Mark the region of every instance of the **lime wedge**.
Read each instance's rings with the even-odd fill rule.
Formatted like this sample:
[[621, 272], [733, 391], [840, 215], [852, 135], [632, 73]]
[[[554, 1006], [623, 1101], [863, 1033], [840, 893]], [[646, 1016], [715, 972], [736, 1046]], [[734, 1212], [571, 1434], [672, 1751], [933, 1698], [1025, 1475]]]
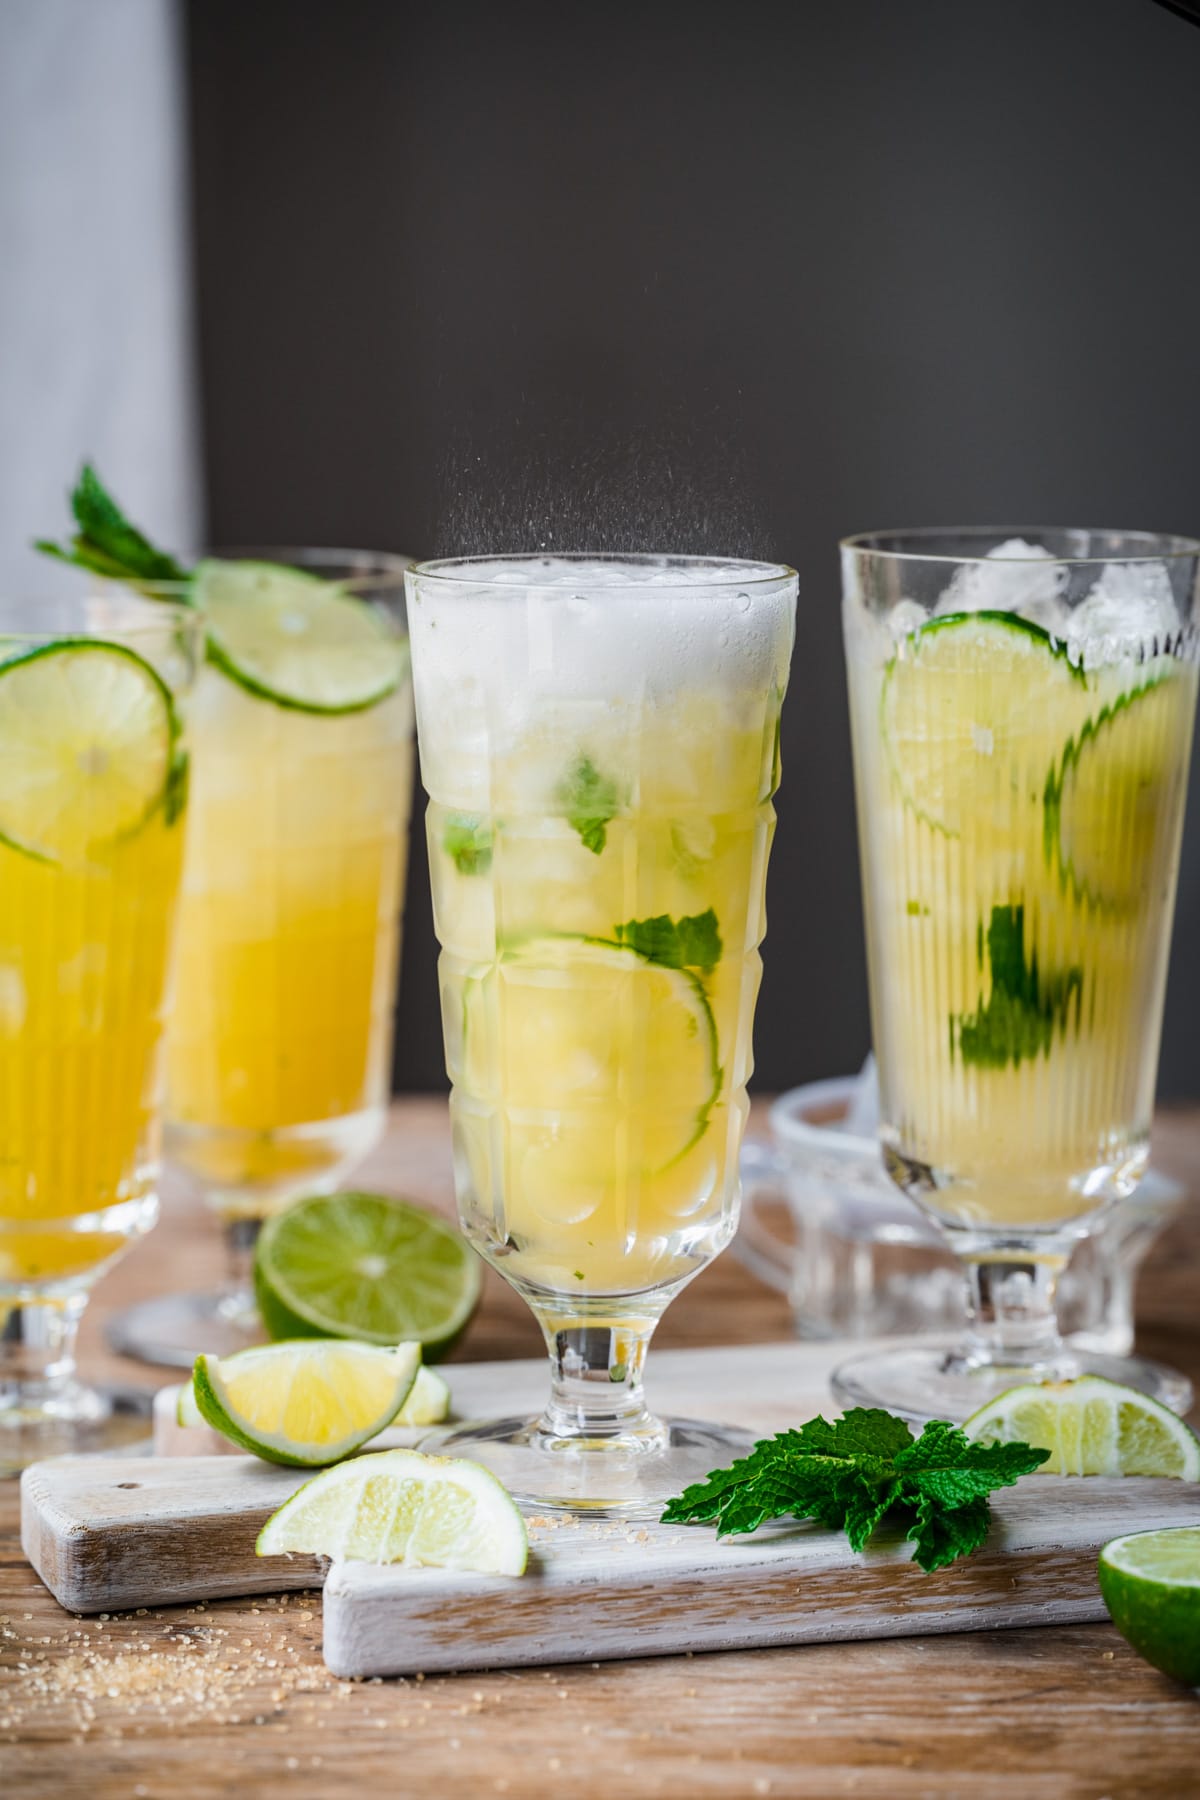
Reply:
[[505, 950], [498, 965], [480, 965], [465, 976], [463, 1012], [463, 1086], [467, 1092], [538, 1114], [570, 1113], [572, 1126], [544, 1145], [533, 1167], [523, 1171], [526, 1183], [594, 1186], [615, 1178], [615, 1161], [630, 1153], [613, 1128], [613, 1108], [630, 1108], [630, 1054], [654, 1071], [653, 1105], [647, 1107], [636, 1151], [641, 1168], [655, 1174], [684, 1154], [702, 1135], [720, 1090], [721, 1074], [715, 1018], [702, 982], [692, 973], [650, 962], [633, 950], [580, 936], [531, 939]]
[[1047, 857], [1077, 894], [1107, 908], [1123, 911], [1136, 907], [1145, 896], [1160, 892], [1173, 853], [1187, 770], [1186, 754], [1194, 699], [1191, 683], [1170, 674], [1119, 696], [1085, 723], [1052, 767], [1046, 784], [1045, 839]]
[[166, 805], [177, 783], [179, 723], [168, 687], [149, 663], [127, 647], [89, 639], [63, 639], [21, 652], [0, 664], [0, 836], [12, 846], [50, 863], [73, 859], [138, 829], [160, 805]]
[[1200, 1440], [1173, 1412], [1139, 1391], [1092, 1375], [1072, 1381], [1017, 1386], [973, 1413], [963, 1427], [968, 1437], [983, 1443], [1023, 1441], [1052, 1453], [1039, 1472], [1052, 1475], [1173, 1477], [1200, 1482]]
[[256, 1541], [259, 1556], [301, 1553], [325, 1555], [336, 1560], [402, 1564], [517, 1576], [525, 1571], [528, 1545], [525, 1524], [509, 1493], [489, 1471], [472, 1462], [425, 1456], [413, 1450], [392, 1450], [363, 1456], [326, 1471], [305, 1485], [268, 1520]]
[[440, 1423], [446, 1420], [449, 1414], [451, 1397], [449, 1385], [444, 1377], [434, 1369], [422, 1364], [418, 1369], [412, 1388], [392, 1423], [395, 1427], [416, 1427]]
[[457, 1231], [439, 1218], [403, 1200], [379, 1194], [353, 1192], [305, 1199], [267, 1222], [257, 1241], [254, 1282], [264, 1325], [273, 1338], [326, 1337], [351, 1338], [381, 1345], [418, 1340], [431, 1361], [447, 1354], [466, 1327], [479, 1299], [482, 1264]]
[[420, 1346], [409, 1342], [387, 1350], [368, 1345], [331, 1341], [307, 1341], [254, 1347], [222, 1359], [201, 1354], [195, 1364], [192, 1383], [197, 1411], [207, 1423], [243, 1448], [271, 1462], [301, 1466], [329, 1464], [347, 1456], [391, 1423], [407, 1398], [420, 1363]]
[[1200, 1687], [1200, 1527], [1187, 1527], [1127, 1535], [1110, 1542], [1101, 1552], [1098, 1571], [1101, 1593], [1118, 1631], [1152, 1666], [1188, 1686]]
[[1031, 803], [1041, 807], [1048, 769], [1088, 714], [1088, 679], [1068, 661], [1065, 649], [1040, 627], [1011, 613], [979, 612], [935, 617], [903, 641], [885, 670], [881, 706], [881, 724], [889, 761], [906, 805], [938, 831], [957, 838], [973, 816], [1021, 816], [1013, 795], [1014, 781]]
[[192, 578], [192, 595], [206, 617], [209, 659], [241, 687], [280, 706], [313, 713], [338, 714], [370, 708], [396, 689], [408, 669], [408, 646], [380, 613], [342, 587], [302, 571], [268, 563], [209, 560], [199, 563]]
[[[422, 1364], [417, 1369], [415, 1379], [400, 1409], [389, 1423], [396, 1427], [418, 1427], [444, 1422], [449, 1415], [451, 1395], [449, 1385], [443, 1376], [433, 1369]], [[207, 1422], [196, 1401], [193, 1383], [190, 1379], [179, 1390], [176, 1409], [176, 1423], [182, 1427], [204, 1427]]]

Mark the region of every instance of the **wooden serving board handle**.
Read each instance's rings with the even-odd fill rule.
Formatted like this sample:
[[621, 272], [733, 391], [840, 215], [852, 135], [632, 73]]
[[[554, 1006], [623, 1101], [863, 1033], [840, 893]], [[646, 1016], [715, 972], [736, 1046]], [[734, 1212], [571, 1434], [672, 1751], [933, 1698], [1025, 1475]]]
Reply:
[[269, 1516], [314, 1472], [272, 1467], [251, 1456], [194, 1457], [77, 1457], [36, 1464], [22, 1473], [21, 1526], [24, 1553], [57, 1600], [74, 1612], [94, 1612], [319, 1585], [325, 1568], [321, 1559], [308, 1557], [259, 1559], [254, 1552], [257, 1534]]

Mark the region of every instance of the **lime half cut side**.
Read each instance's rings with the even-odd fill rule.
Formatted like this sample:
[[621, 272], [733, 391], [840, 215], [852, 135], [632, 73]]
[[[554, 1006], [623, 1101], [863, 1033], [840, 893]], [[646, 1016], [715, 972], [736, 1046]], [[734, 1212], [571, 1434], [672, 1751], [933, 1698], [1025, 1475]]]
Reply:
[[399, 686], [408, 669], [408, 647], [382, 614], [345, 588], [304, 571], [268, 563], [207, 560], [198, 565], [192, 578], [192, 595], [206, 618], [209, 659], [233, 681], [258, 697], [287, 708], [321, 714], [340, 714], [363, 710], [381, 702]]
[[130, 648], [101, 640], [65, 638], [29, 649], [0, 663], [0, 835], [12, 846], [46, 862], [69, 862], [135, 831], [167, 800], [181, 728], [168, 687], [152, 666]]
[[505, 1487], [488, 1471], [473, 1462], [426, 1456], [410, 1449], [370, 1453], [324, 1472], [299, 1490], [264, 1526], [256, 1543], [259, 1556], [301, 1553], [324, 1555], [336, 1560], [428, 1567], [514, 1576], [524, 1573], [528, 1549], [525, 1522]]
[[243, 1448], [269, 1461], [296, 1466], [319, 1466], [345, 1458], [393, 1422], [412, 1389], [421, 1358], [420, 1345], [406, 1342], [390, 1350], [356, 1343], [310, 1340], [254, 1347], [222, 1359], [200, 1355], [191, 1380], [195, 1408], [207, 1423]]
[[973, 1413], [963, 1428], [969, 1438], [984, 1443], [1022, 1441], [1052, 1453], [1038, 1472], [1042, 1475], [1171, 1477], [1200, 1482], [1200, 1442], [1190, 1428], [1165, 1406], [1137, 1390], [1091, 1375], [1071, 1381], [1017, 1386]]
[[267, 1222], [257, 1240], [254, 1283], [264, 1324], [272, 1338], [331, 1337], [355, 1339], [383, 1346], [416, 1339], [430, 1361], [447, 1354], [465, 1329], [479, 1299], [482, 1264], [454, 1227], [405, 1200], [381, 1194], [349, 1192], [303, 1200]]
[[1004, 815], [1014, 809], [1014, 798], [1040, 809], [1048, 770], [1087, 715], [1088, 679], [1069, 660], [1064, 647], [1039, 626], [1010, 613], [984, 612], [934, 617], [901, 643], [884, 672], [880, 720], [889, 764], [906, 805], [937, 831], [958, 838], [977, 813]]
[[1118, 1632], [1154, 1667], [1186, 1685], [1200, 1688], [1200, 1527], [1183, 1527], [1128, 1535], [1110, 1542], [1101, 1552], [1098, 1569], [1101, 1592]]

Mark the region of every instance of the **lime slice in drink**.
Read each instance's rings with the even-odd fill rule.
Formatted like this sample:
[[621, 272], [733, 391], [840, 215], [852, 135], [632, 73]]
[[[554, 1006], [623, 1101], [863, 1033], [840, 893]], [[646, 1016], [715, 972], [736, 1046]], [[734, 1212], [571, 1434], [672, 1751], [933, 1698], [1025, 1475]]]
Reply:
[[[404, 1402], [390, 1423], [397, 1427], [419, 1427], [444, 1422], [450, 1413], [450, 1384], [435, 1370], [422, 1364], [417, 1369], [415, 1378]], [[190, 1379], [179, 1390], [176, 1409], [176, 1423], [182, 1427], [203, 1427], [207, 1422], [196, 1401], [193, 1383]]]
[[392, 1422], [411, 1390], [422, 1355], [418, 1343], [403, 1343], [392, 1349], [335, 1341], [303, 1341], [254, 1347], [222, 1359], [201, 1354], [196, 1360], [192, 1382], [196, 1407], [208, 1424], [245, 1449], [271, 1462], [302, 1466], [329, 1464], [350, 1454]]
[[350, 1338], [384, 1346], [411, 1339], [420, 1342], [429, 1361], [446, 1355], [465, 1329], [479, 1299], [482, 1264], [457, 1231], [437, 1217], [405, 1201], [380, 1194], [352, 1192], [307, 1199], [267, 1221], [256, 1246], [255, 1287], [264, 1324], [272, 1338], [327, 1337]]
[[1071, 1381], [1017, 1386], [973, 1413], [963, 1427], [968, 1437], [983, 1443], [1021, 1441], [1052, 1453], [1039, 1472], [1052, 1475], [1175, 1477], [1200, 1482], [1200, 1441], [1184, 1422], [1158, 1402], [1136, 1390], [1092, 1375]]
[[[684, 1154], [703, 1133], [721, 1083], [717, 1030], [702, 981], [690, 972], [652, 963], [632, 950], [580, 937], [533, 939], [505, 950], [498, 966], [486, 965], [467, 977], [464, 989], [463, 1087], [470, 1093], [499, 1098], [498, 1081], [502, 1063], [505, 1104], [534, 1114], [572, 1114], [572, 1128], [545, 1146], [546, 1179], [596, 1184], [617, 1155], [634, 1156], [639, 1167], [653, 1174]], [[613, 1123], [615, 1107], [628, 1114], [637, 1098], [637, 1068], [653, 1070], [653, 1092], [645, 1091], [636, 1144], [618, 1145]]]
[[177, 758], [179, 723], [169, 690], [152, 666], [127, 647], [95, 640], [64, 639], [27, 650], [0, 664], [0, 837], [14, 847], [51, 863], [70, 860], [137, 830], [168, 797]]
[[1190, 684], [1171, 674], [1120, 695], [1100, 709], [1069, 742], [1050, 772], [1046, 785], [1045, 840], [1047, 857], [1077, 894], [1112, 910], [1127, 910], [1161, 888], [1166, 864], [1175, 850], [1171, 823], [1179, 814], [1180, 791], [1188, 774], [1185, 754], [1193, 699]]
[[287, 708], [322, 714], [338, 714], [366, 709], [382, 700], [399, 685], [408, 667], [408, 644], [391, 630], [387, 620], [347, 589], [303, 571], [266, 563], [210, 560], [199, 563], [192, 578], [192, 595], [206, 617], [209, 657], [226, 675], [253, 694]]
[[1186, 1527], [1126, 1535], [1111, 1542], [1101, 1551], [1098, 1572], [1101, 1592], [1117, 1630], [1152, 1666], [1188, 1686], [1200, 1687], [1200, 1527]]
[[490, 1472], [471, 1462], [425, 1456], [411, 1450], [391, 1450], [364, 1455], [326, 1471], [302, 1487], [264, 1526], [256, 1543], [259, 1556], [301, 1553], [324, 1555], [337, 1560], [392, 1563], [517, 1576], [525, 1571], [528, 1545], [525, 1523], [508, 1492]]
[[1020, 818], [1022, 798], [1040, 810], [1048, 767], [1087, 716], [1087, 678], [1069, 662], [1065, 649], [1038, 626], [1010, 613], [979, 612], [933, 618], [903, 642], [885, 670], [881, 707], [881, 724], [889, 761], [906, 805], [935, 829], [959, 837], [970, 819]]

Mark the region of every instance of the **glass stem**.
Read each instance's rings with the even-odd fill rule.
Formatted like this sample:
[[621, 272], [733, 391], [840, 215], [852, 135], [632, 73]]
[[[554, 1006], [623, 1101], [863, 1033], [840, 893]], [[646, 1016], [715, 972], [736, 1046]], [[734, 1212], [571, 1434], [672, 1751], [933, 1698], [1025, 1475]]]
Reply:
[[1073, 1361], [1059, 1332], [1055, 1303], [1058, 1279], [1069, 1252], [1055, 1245], [1013, 1251], [1000, 1258], [993, 1247], [986, 1253], [964, 1258], [969, 1286], [967, 1317], [967, 1362], [972, 1366], [996, 1366], [1037, 1373], [1043, 1378], [1068, 1375]]
[[75, 1368], [75, 1341], [88, 1295], [76, 1292], [60, 1299], [16, 1300], [8, 1304], [0, 1303], [0, 1413], [39, 1413], [72, 1386]]
[[658, 1320], [564, 1319], [538, 1311], [550, 1356], [551, 1397], [540, 1422], [540, 1430], [552, 1439], [598, 1440], [633, 1439], [648, 1446], [666, 1431], [647, 1409], [643, 1389], [643, 1372], [648, 1346]]
[[249, 1217], [233, 1217], [222, 1222], [226, 1256], [225, 1294], [228, 1300], [244, 1306], [253, 1306], [253, 1272], [255, 1247], [263, 1225], [262, 1219]]

